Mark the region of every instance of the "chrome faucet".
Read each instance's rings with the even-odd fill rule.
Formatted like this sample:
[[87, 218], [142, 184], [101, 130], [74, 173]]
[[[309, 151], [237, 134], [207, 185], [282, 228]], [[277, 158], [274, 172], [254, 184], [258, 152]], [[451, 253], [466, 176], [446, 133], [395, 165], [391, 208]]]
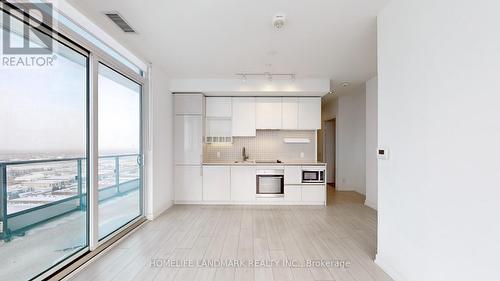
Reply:
[[249, 158], [249, 156], [247, 155], [245, 147], [242, 148], [242, 153], [243, 161], [247, 161]]

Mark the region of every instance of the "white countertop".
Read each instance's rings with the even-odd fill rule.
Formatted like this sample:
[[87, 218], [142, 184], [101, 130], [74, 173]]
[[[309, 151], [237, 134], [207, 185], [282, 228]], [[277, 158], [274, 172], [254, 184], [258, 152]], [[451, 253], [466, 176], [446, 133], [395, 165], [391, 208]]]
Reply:
[[234, 162], [206, 162], [202, 163], [202, 165], [206, 165], [231, 166], [326, 166], [326, 163], [320, 162], [298, 162], [294, 161], [292, 162], [274, 163], [276, 162], [269, 163], [255, 162], [251, 161], [243, 162], [236, 162], [232, 161]]

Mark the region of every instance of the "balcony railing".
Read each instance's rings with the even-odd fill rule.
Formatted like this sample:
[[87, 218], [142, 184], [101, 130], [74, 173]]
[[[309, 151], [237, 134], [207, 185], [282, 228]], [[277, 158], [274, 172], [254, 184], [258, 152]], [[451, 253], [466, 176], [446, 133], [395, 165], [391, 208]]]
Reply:
[[[77, 211], [85, 210], [87, 206], [86, 177], [85, 176], [86, 158], [62, 158], [60, 159], [0, 162], [0, 236], [5, 241], [10, 241], [13, 235], [22, 235], [32, 228], [66, 214]], [[141, 183], [140, 168], [140, 154], [123, 154], [99, 157], [99, 192], [98, 197], [100, 202], [124, 195], [133, 191], [139, 190]], [[35, 178], [27, 184], [18, 184], [20, 189], [24, 188], [30, 189], [32, 194], [36, 194], [35, 199], [29, 200], [19, 196], [21, 192], [9, 191], [9, 183], [18, 179], [20, 174], [29, 181], [31, 176]], [[46, 176], [47, 173], [66, 173], [64, 179], [59, 175], [59, 179], [52, 179]], [[37, 193], [35, 185], [40, 185], [41, 181], [46, 193]], [[15, 204], [21, 201], [24, 207], [20, 208]]]

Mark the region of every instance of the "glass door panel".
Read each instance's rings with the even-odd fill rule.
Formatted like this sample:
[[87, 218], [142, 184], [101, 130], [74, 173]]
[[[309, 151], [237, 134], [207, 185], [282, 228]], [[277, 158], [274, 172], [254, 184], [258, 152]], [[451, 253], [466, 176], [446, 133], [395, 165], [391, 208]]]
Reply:
[[[87, 81], [88, 57], [53, 39], [53, 47], [49, 56], [54, 59], [52, 64], [37, 65], [19, 64], [6, 67], [1, 65], [0, 74], [0, 115], [2, 122], [0, 136], [0, 280], [27, 280], [35, 277], [87, 247], [88, 243], [88, 226], [86, 196], [84, 196], [86, 183], [87, 135]], [[22, 46], [24, 40], [29, 40], [29, 46], [40, 46], [40, 40], [22, 35], [25, 26], [32, 31], [26, 24], [0, 10], [0, 18], [10, 17], [10, 26], [0, 25], [4, 36], [9, 36], [13, 45]], [[30, 56], [42, 61], [48, 57], [43, 55], [34, 55], [26, 56], [22, 54], [13, 57], [17, 60]], [[0, 51], [4, 49], [3, 40], [0, 44]], [[12, 56], [2, 54], [4, 59]]]
[[98, 134], [99, 162], [98, 166], [99, 186], [98, 234], [99, 241], [142, 214], [142, 182], [141, 149], [141, 86], [105, 65], [100, 63], [98, 67]]

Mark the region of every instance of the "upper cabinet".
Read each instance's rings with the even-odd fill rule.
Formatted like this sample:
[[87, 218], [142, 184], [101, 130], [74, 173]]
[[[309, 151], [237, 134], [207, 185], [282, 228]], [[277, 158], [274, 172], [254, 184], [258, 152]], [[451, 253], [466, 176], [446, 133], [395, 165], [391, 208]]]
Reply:
[[257, 97], [256, 100], [256, 129], [281, 129], [282, 125], [282, 97]]
[[298, 100], [298, 130], [317, 130], [321, 129], [321, 97], [300, 97]]
[[232, 97], [206, 97], [206, 123], [205, 142], [209, 143], [232, 142]]
[[207, 97], [206, 100], [206, 117], [209, 118], [231, 118], [232, 116], [232, 98], [230, 97]]
[[256, 136], [256, 97], [232, 97], [232, 136]]
[[295, 97], [283, 97], [282, 100], [282, 129], [285, 130], [297, 130], [298, 128], [298, 118], [299, 120], [298, 112], [298, 108], [299, 98]]
[[205, 108], [205, 104], [204, 95], [202, 94], [193, 93], [193, 94], [174, 94], [175, 104], [175, 115], [204, 115], [203, 109]]

